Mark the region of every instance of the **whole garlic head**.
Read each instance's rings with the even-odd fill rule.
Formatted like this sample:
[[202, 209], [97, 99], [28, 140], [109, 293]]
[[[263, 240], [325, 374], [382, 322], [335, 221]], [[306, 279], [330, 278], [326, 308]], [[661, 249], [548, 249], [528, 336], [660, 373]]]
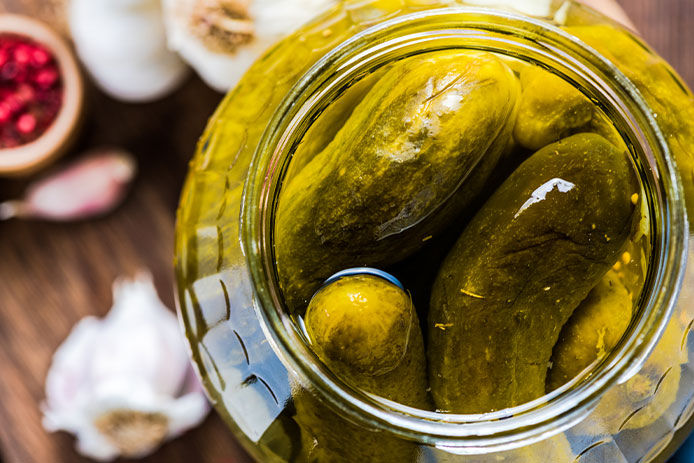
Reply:
[[71, 0], [69, 8], [69, 25], [78, 55], [96, 82], [105, 92], [118, 99], [133, 102], [151, 101], [164, 96], [180, 84], [187, 73], [187, 68], [177, 55], [167, 48], [166, 37], [160, 0]]
[[208, 85], [221, 92], [225, 92], [234, 86], [249, 67], [261, 54], [276, 42], [322, 12], [337, 0], [163, 0], [169, 47], [179, 53], [197, 72]]
[[133, 458], [150, 454], [164, 442], [199, 424], [209, 411], [209, 405], [192, 371], [176, 317], [160, 301], [149, 275], [141, 274], [133, 281], [121, 280], [114, 284], [114, 306], [105, 318], [87, 317], [79, 322], [56, 352], [46, 380], [46, 399], [43, 405], [43, 425], [49, 431], [63, 430], [76, 435], [78, 452], [103, 462], [121, 456]]

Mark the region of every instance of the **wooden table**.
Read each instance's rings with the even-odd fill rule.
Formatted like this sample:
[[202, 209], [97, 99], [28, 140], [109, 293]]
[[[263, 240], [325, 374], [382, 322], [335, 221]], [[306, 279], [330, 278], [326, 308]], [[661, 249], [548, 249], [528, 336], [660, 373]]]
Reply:
[[[132, 151], [139, 159], [140, 173], [126, 202], [112, 215], [99, 220], [69, 224], [16, 221], [0, 223], [0, 426], [1, 460], [7, 463], [87, 462], [73, 450], [73, 439], [64, 433], [48, 434], [41, 428], [39, 404], [43, 397], [44, 378], [53, 352], [78, 320], [87, 315], [105, 315], [111, 304], [111, 284], [118, 275], [133, 274], [139, 268], [151, 269], [162, 300], [173, 308], [172, 248], [174, 215], [187, 163], [207, 118], [221, 98], [195, 77], [191, 77], [173, 96], [153, 104], [127, 105], [112, 100], [93, 88], [89, 88], [88, 121], [76, 151], [102, 145], [122, 146]], [[680, 71], [690, 85], [694, 87], [694, 64], [691, 47], [694, 42], [694, 2], [690, 0], [622, 0], [624, 6], [646, 38]], [[165, 446], [143, 462], [241, 463], [250, 461], [218, 417], [213, 412], [203, 425]], [[44, 2], [37, 0], [0, 0], [0, 9], [36, 14], [56, 22]], [[19, 196], [27, 182], [23, 180], [1, 180], [0, 200]]]

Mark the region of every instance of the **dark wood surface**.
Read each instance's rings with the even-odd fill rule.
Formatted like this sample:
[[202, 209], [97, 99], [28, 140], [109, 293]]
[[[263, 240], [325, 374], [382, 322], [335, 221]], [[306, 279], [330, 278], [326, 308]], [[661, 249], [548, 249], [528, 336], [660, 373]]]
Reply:
[[[132, 274], [140, 268], [150, 268], [162, 299], [173, 308], [172, 249], [174, 214], [187, 163], [207, 118], [221, 98], [192, 75], [181, 89], [167, 99], [152, 104], [128, 105], [113, 101], [92, 87], [88, 89], [87, 123], [75, 152], [102, 145], [123, 146], [138, 157], [140, 173], [126, 202], [114, 213], [102, 219], [70, 224], [18, 221], [0, 222], [0, 452], [5, 463], [84, 462], [73, 449], [73, 439], [65, 433], [47, 434], [41, 426], [39, 404], [43, 397], [44, 378], [53, 352], [78, 320], [87, 315], [105, 315], [111, 304], [111, 284], [118, 275]], [[694, 85], [694, 0], [621, 0], [623, 5], [647, 40], [672, 63], [690, 85]], [[246, 463], [249, 459], [213, 412], [203, 425], [165, 446], [143, 462]], [[0, 0], [0, 10], [25, 12], [51, 19], [55, 3], [36, 0]], [[19, 196], [28, 180], [0, 180], [0, 201]]]

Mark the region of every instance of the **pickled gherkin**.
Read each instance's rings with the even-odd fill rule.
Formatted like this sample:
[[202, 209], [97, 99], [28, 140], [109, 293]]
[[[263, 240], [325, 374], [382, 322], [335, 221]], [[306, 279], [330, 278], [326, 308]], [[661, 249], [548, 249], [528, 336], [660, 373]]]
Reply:
[[610, 270], [575, 311], [563, 329], [553, 352], [550, 370], [547, 381], [547, 392], [556, 389], [571, 380], [594, 362], [606, 356], [617, 344], [627, 329], [631, 320], [633, 300], [632, 295], [627, 289], [616, 271]]
[[610, 268], [625, 245], [633, 226], [636, 208], [631, 199], [639, 187], [627, 155], [596, 134], [578, 134], [541, 149], [524, 162], [502, 185], [468, 225], [444, 261], [433, 288], [429, 316], [429, 338], [428, 355], [432, 395], [438, 409], [460, 413], [482, 413], [522, 404], [543, 395], [552, 350], [563, 327], [575, 309]]
[[299, 312], [324, 279], [340, 269], [358, 266], [381, 266], [398, 261], [420, 248], [427, 239], [440, 231], [480, 193], [509, 140], [520, 90], [516, 77], [500, 59], [489, 53], [449, 50], [408, 58], [393, 65], [357, 106], [334, 139], [284, 186], [280, 195], [275, 224], [275, 256], [280, 285], [289, 308]]
[[[430, 408], [427, 390], [426, 365], [422, 335], [417, 315], [409, 295], [399, 287], [377, 276], [364, 274], [343, 277], [325, 286], [312, 298], [305, 316], [306, 331], [313, 349], [321, 360], [337, 375], [353, 386], [365, 391], [408, 406], [423, 409]], [[318, 462], [385, 461], [413, 461], [415, 448], [412, 444], [401, 440], [384, 438], [376, 433], [354, 427], [318, 402], [308, 397], [296, 399], [297, 409], [301, 411], [299, 422], [302, 432], [302, 449], [306, 461]]]
[[522, 92], [516, 123], [514, 129], [514, 139], [523, 147], [533, 150], [537, 150], [570, 134], [574, 131], [587, 125], [593, 117], [594, 109], [594, 104], [576, 88], [561, 78], [535, 66], [525, 66], [520, 73]]
[[321, 360], [342, 377], [363, 390], [412, 407], [428, 408], [426, 368], [423, 340], [418, 318], [410, 297], [404, 290], [377, 276], [364, 274], [343, 277], [325, 286], [312, 299], [305, 315], [305, 325], [313, 348]]
[[314, 157], [322, 151], [334, 138], [337, 133], [343, 126], [358, 103], [362, 101], [368, 93], [388, 69], [387, 66], [364, 77], [346, 89], [342, 95], [326, 107], [318, 119], [309, 127], [300, 144], [297, 148], [290, 165], [290, 170], [287, 175], [291, 176], [298, 172]]

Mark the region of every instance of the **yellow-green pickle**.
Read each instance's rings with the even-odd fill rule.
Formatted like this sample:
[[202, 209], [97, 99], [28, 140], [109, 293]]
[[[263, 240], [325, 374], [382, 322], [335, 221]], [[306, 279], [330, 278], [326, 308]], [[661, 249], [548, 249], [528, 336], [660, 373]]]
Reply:
[[[309, 304], [305, 318], [306, 331], [313, 349], [331, 370], [353, 386], [405, 405], [422, 409], [430, 408], [427, 391], [426, 364], [422, 335], [417, 315], [409, 295], [393, 284], [373, 275], [355, 275], [341, 278], [318, 291]], [[345, 423], [314, 400], [298, 398], [299, 422], [302, 432], [303, 451], [307, 454], [307, 461], [317, 462], [328, 461], [408, 461], [413, 458], [415, 449], [411, 444], [395, 439], [385, 439], [377, 433], [365, 431], [357, 427], [345, 427]], [[355, 439], [365, 444], [356, 449], [351, 444]], [[334, 448], [344, 448], [342, 455], [335, 455]]]
[[[694, 98], [669, 67], [631, 34], [571, 2], [550, 2], [554, 27], [544, 38], [530, 22], [520, 34], [515, 16], [500, 20], [499, 30], [478, 26], [487, 17], [478, 9], [453, 21], [412, 19], [412, 24], [391, 26], [411, 31], [407, 38], [376, 35], [366, 53], [354, 39], [357, 59], [332, 56], [334, 63], [320, 58], [366, 28], [414, 12], [425, 15], [433, 3], [414, 0], [346, 1], [268, 52], [230, 94], [206, 132], [184, 192], [176, 236], [182, 320], [209, 393], [259, 460], [286, 463], [552, 463], [641, 462], [638, 455], [657, 455], [657, 446], [628, 453], [641, 432], [666, 435], [659, 443], [666, 446], [687, 413], [680, 408], [687, 371], [691, 318], [680, 312], [667, 320], [665, 294], [655, 287], [670, 241], [660, 240], [670, 199], [659, 151], [642, 148], [662, 134], [683, 178], [684, 207], [694, 214]], [[592, 49], [611, 61], [634, 85], [651, 111], [639, 120], [637, 104], [615, 102], [631, 95], [601, 84], [602, 58], [586, 58]], [[568, 396], [599, 382], [610, 385], [582, 396], [583, 416], [566, 408], [544, 421], [544, 407], [568, 407]], [[567, 47], [554, 62], [542, 54], [554, 52], [549, 34], [559, 34]], [[308, 84], [298, 79], [314, 64], [322, 71]], [[652, 132], [633, 128], [652, 116], [658, 125]], [[525, 418], [539, 420], [517, 429], [503, 426]], [[303, 98], [290, 93], [291, 88], [316, 93]], [[287, 111], [287, 121], [270, 118], [280, 110]], [[636, 336], [649, 322], [650, 338]], [[223, 296], [206, 301], [214, 286]], [[593, 49], [577, 48], [578, 39]], [[416, 431], [402, 428], [417, 421]]]
[[521, 145], [531, 150], [537, 150], [570, 134], [578, 129], [585, 127], [592, 120], [595, 109], [593, 103], [572, 85], [559, 77], [533, 66], [525, 66], [519, 75], [522, 86], [522, 97], [517, 118], [514, 129], [514, 138]]
[[482, 413], [523, 404], [544, 395], [547, 371], [553, 347], [562, 328], [578, 305], [616, 261], [633, 227], [635, 207], [630, 198], [639, 189], [628, 159], [611, 144], [597, 134], [578, 134], [541, 149], [522, 164], [503, 184], [469, 224], [445, 260], [434, 285], [429, 315], [429, 344], [428, 351], [431, 387], [436, 406], [442, 410], [460, 413]]
[[631, 319], [633, 303], [633, 296], [626, 288], [616, 271], [610, 270], [592, 290], [583, 302], [578, 306], [569, 320], [564, 326], [553, 352], [547, 382], [547, 391], [552, 391], [570, 381], [595, 361], [604, 357], [613, 349], [626, 331]]
[[403, 290], [379, 277], [370, 275], [357, 275], [342, 278], [324, 287], [312, 298], [305, 317], [306, 329], [313, 348], [321, 359], [335, 372], [357, 387], [409, 406], [424, 409], [429, 408], [426, 390], [426, 365], [422, 335], [417, 315], [409, 295]]
[[477, 196], [508, 143], [520, 87], [511, 70], [493, 54], [458, 51], [442, 51], [404, 60], [393, 65], [358, 105], [333, 140], [287, 183], [280, 197], [275, 236], [275, 250], [280, 283], [289, 307], [302, 309], [324, 279], [344, 268], [363, 265], [382, 266], [400, 260], [422, 246], [426, 237], [435, 233]]

